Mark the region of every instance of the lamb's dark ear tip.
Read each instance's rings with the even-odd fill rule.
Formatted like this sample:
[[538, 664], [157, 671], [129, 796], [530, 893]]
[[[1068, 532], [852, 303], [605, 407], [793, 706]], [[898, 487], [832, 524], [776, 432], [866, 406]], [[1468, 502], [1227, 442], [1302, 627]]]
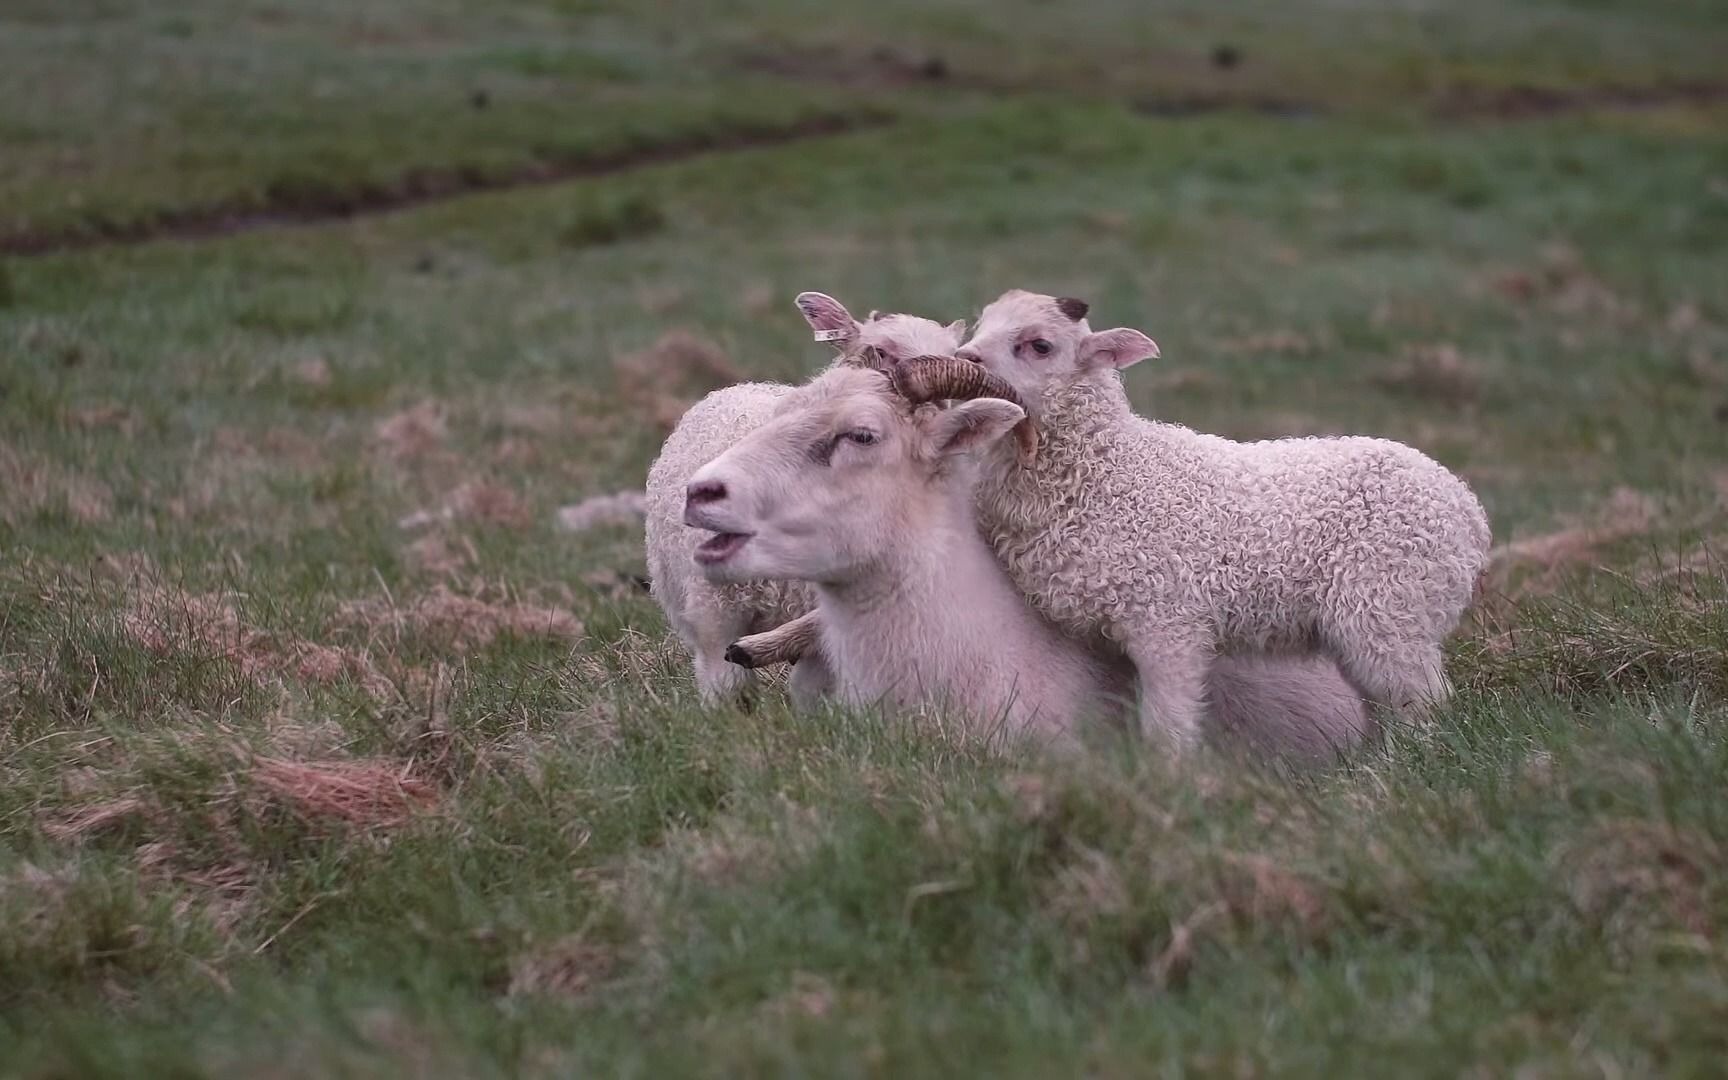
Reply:
[[748, 669], [753, 669], [757, 667], [754, 657], [745, 649], [736, 643], [734, 643], [727, 648], [723, 658], [730, 663]]
[[1056, 300], [1056, 306], [1060, 312], [1072, 320], [1077, 322], [1085, 318], [1089, 311], [1089, 304], [1085, 301], [1071, 297], [1061, 297]]

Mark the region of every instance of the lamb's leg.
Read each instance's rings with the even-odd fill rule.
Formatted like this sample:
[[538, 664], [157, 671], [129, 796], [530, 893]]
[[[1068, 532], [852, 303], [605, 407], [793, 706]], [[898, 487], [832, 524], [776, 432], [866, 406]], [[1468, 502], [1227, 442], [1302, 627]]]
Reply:
[[1329, 642], [1330, 649], [1346, 677], [1370, 700], [1393, 711], [1406, 720], [1419, 723], [1425, 720], [1432, 709], [1443, 704], [1450, 697], [1451, 687], [1444, 670], [1443, 652], [1439, 644], [1429, 641], [1384, 641], [1358, 639], [1347, 642]]
[[1174, 642], [1162, 636], [1144, 638], [1131, 638], [1126, 645], [1126, 652], [1136, 669], [1141, 689], [1139, 711], [1141, 732], [1145, 736], [1167, 738], [1180, 751], [1199, 744], [1205, 704], [1204, 697], [1211, 651], [1199, 644]]
[[742, 669], [751, 669], [771, 666], [779, 663], [796, 662], [807, 653], [817, 649], [821, 637], [817, 613], [811, 611], [772, 630], [736, 639], [724, 652], [726, 660]]
[[800, 714], [806, 714], [814, 711], [828, 698], [833, 696], [835, 685], [833, 672], [826, 659], [820, 652], [814, 650], [805, 654], [795, 662], [788, 684], [788, 691], [794, 711]]
[[710, 706], [732, 704], [746, 699], [756, 680], [755, 672], [727, 662], [726, 655], [730, 643], [748, 628], [748, 616], [722, 610], [707, 610], [688, 620], [692, 631], [692, 652], [697, 685], [703, 704]]

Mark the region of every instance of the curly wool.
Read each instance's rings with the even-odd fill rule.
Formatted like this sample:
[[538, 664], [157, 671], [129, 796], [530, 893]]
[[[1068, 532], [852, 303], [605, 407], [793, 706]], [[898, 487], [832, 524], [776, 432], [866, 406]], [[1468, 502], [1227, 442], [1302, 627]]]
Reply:
[[1020, 590], [1067, 632], [1124, 641], [1131, 627], [1157, 626], [1170, 639], [1220, 650], [1325, 649], [1336, 654], [1416, 641], [1436, 643], [1455, 628], [1487, 563], [1490, 532], [1484, 509], [1466, 485], [1442, 466], [1409, 446], [1372, 437], [1297, 438], [1241, 443], [1134, 415], [1115, 371], [1095, 373], [1050, 395], [1042, 412], [1040, 454], [1030, 469], [999, 462], [980, 492], [980, 520]]
[[[814, 607], [814, 597], [807, 586], [794, 581], [720, 585], [708, 582], [695, 571], [695, 551], [706, 535], [683, 524], [685, 488], [691, 476], [702, 466], [768, 420], [793, 387], [784, 384], [753, 382], [734, 385], [710, 393], [686, 412], [650, 468], [646, 486], [645, 545], [652, 592], [675, 631], [696, 657], [705, 649], [722, 648], [740, 633], [782, 623]], [[741, 683], [745, 677], [742, 670], [721, 668], [698, 676]]]

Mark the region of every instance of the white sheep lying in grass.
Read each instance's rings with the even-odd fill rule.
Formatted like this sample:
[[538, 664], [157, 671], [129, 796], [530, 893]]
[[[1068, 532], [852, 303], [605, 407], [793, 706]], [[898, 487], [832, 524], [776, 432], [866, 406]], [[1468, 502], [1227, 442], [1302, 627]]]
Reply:
[[[685, 522], [715, 534], [697, 553], [709, 581], [727, 584], [789, 578], [813, 583], [820, 644], [840, 699], [858, 705], [947, 705], [980, 725], [1064, 737], [1089, 715], [1123, 718], [1132, 712], [1134, 670], [1118, 657], [1102, 656], [1062, 633], [1028, 606], [980, 534], [974, 516], [975, 455], [994, 445], [1026, 415], [1018, 403], [987, 397], [944, 408], [915, 407], [886, 372], [842, 367], [779, 399], [772, 419], [695, 473], [688, 487]], [[1234, 659], [1213, 666], [1210, 683], [1219, 733], [1239, 735], [1265, 749], [1310, 756], [1330, 754], [1360, 739], [1368, 722], [1361, 703], [1331, 664], [1314, 658]]]
[[[1422, 453], [1399, 443], [1373, 438], [1306, 438], [1240, 443], [1133, 414], [1117, 372], [1159, 352], [1149, 337], [1134, 329], [1089, 330], [1085, 303], [1015, 290], [987, 306], [960, 356], [1010, 384], [1037, 425], [1040, 449], [1028, 468], [996, 449], [978, 491], [980, 522], [1015, 584], [1043, 613], [1071, 635], [1114, 641], [1140, 675], [1142, 729], [1187, 741], [1195, 735], [1215, 651], [1315, 650], [1332, 657], [1365, 698], [1417, 718], [1448, 695], [1441, 642], [1457, 625], [1486, 566], [1490, 532], [1483, 508], [1464, 482]], [[923, 399], [963, 396], [929, 385]]]
[[[649, 471], [646, 488], [645, 543], [652, 592], [678, 637], [692, 654], [700, 694], [710, 703], [734, 698], [749, 688], [754, 674], [722, 659], [729, 644], [741, 635], [783, 622], [811, 609], [811, 595], [802, 584], [765, 581], [742, 585], [712, 585], [699, 574], [694, 558], [703, 534], [681, 524], [686, 484], [695, 471], [767, 420], [792, 386], [771, 383], [743, 383], [712, 392], [685, 412]], [[879, 367], [916, 355], [953, 352], [964, 332], [965, 321], [945, 325], [914, 316], [874, 313], [861, 324], [841, 304], [822, 293], [808, 292], [797, 297], [798, 308], [820, 341], [832, 342], [840, 351], [835, 363]], [[822, 693], [826, 675], [819, 656], [796, 667], [791, 690], [801, 700]]]

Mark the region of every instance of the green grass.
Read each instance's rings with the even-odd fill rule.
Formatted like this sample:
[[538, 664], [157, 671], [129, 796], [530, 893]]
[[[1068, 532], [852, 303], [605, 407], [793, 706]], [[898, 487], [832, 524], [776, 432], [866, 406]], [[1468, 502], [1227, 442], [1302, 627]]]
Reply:
[[[1727, 32], [1708, 4], [1241, 5], [894, 4], [838, 12], [791, 4], [688, 5], [658, 20], [608, 4], [182, 5], [173, 13], [119, 1], [12, 6], [0, 20], [0, 234], [86, 237], [224, 210], [338, 209], [434, 171], [486, 184], [630, 152], [644, 161], [606, 174], [432, 202], [399, 213], [9, 258], [0, 263], [0, 1072], [24, 1075], [299, 1074], [1210, 1074], [1713, 1073], [1728, 1009], [1728, 817], [1723, 814], [1728, 588], [1718, 556], [1728, 498], [1728, 111], [1703, 99], [1625, 109], [1606, 91], [1706, 80]], [[1470, 479], [1508, 549], [1451, 661], [1460, 694], [1427, 737], [1405, 733], [1317, 775], [1205, 756], [1176, 765], [1130, 745], [1057, 761], [964, 742], [925, 721], [704, 710], [656, 609], [629, 581], [644, 568], [635, 525], [560, 532], [558, 506], [641, 483], [668, 409], [729, 375], [796, 379], [821, 362], [789, 300], [816, 287], [854, 306], [960, 318], [1012, 285], [1087, 296], [1100, 324], [1144, 327], [1164, 351], [1128, 378], [1141, 410], [1237, 437], [1353, 430], [1411, 441]], [[1442, 118], [1448, 96], [1520, 86], [1566, 89], [1582, 107], [1534, 118]], [[1293, 119], [1239, 109], [1160, 118], [1145, 101], [1304, 101], [1319, 110]], [[838, 115], [876, 126], [771, 145], [723, 147]]]

